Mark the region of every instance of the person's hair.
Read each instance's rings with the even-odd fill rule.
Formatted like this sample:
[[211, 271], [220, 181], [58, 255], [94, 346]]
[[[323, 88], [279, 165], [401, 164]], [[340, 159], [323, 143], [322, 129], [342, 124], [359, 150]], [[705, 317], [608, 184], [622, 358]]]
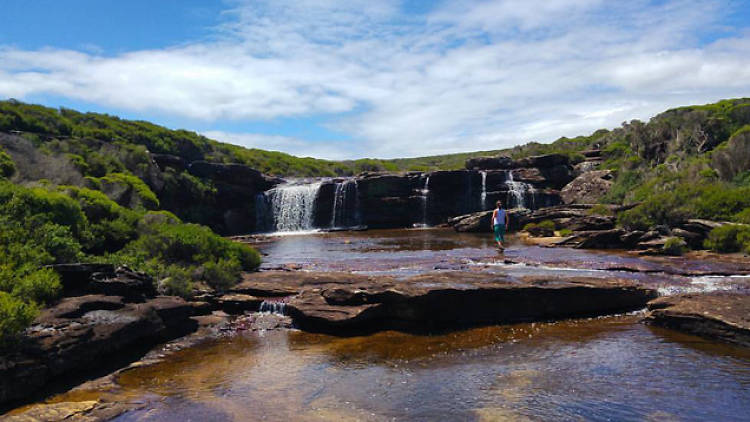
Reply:
[[502, 205], [502, 201], [498, 200], [496, 203], [497, 208], [498, 207], [501, 207]]

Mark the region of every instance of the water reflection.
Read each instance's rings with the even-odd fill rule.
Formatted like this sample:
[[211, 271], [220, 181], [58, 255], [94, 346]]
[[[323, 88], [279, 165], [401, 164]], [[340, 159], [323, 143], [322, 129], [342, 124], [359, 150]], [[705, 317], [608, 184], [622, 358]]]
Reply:
[[638, 324], [636, 315], [542, 324], [521, 324], [487, 327], [432, 336], [423, 336], [386, 332], [364, 337], [342, 338], [297, 332], [274, 332], [260, 338], [234, 337], [182, 352], [165, 363], [128, 372], [119, 380], [129, 395], [149, 401], [147, 409], [122, 415], [118, 420], [176, 420], [187, 416], [217, 420], [327, 420], [334, 419], [355, 420], [496, 420], [500, 418], [543, 420], [642, 420], [672, 417], [682, 420], [736, 420], [750, 413], [750, 352]]

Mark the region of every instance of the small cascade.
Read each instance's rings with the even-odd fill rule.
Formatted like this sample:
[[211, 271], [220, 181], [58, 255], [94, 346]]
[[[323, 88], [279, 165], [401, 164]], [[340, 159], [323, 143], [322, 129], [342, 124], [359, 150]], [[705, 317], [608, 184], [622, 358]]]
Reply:
[[487, 172], [485, 171], [481, 171], [482, 190], [481, 191], [481, 209], [486, 211], [487, 207], [486, 201], [487, 199], [486, 184]]
[[286, 303], [282, 301], [271, 301], [265, 300], [260, 303], [259, 312], [264, 312], [281, 315], [285, 315], [286, 307]]
[[352, 179], [337, 183], [335, 189], [330, 227], [333, 228], [348, 228], [360, 225], [358, 190], [357, 181]]
[[427, 215], [429, 195], [429, 185], [430, 177], [426, 175], [425, 182], [423, 188], [419, 191], [421, 200], [422, 216], [422, 222], [414, 224], [415, 227], [428, 227], [427, 219]]
[[312, 230], [313, 228], [314, 207], [316, 198], [321, 185], [321, 182], [306, 184], [289, 184], [277, 187], [268, 191], [266, 195], [269, 203], [273, 222], [272, 227], [273, 231], [284, 232], [290, 232]]
[[[514, 181], [512, 171], [508, 170], [506, 173], [506, 179], [505, 184], [508, 188], [508, 192], [509, 194], [507, 208], [518, 208], [535, 209], [535, 190], [532, 185], [522, 182]], [[530, 197], [530, 201], [526, 200]]]

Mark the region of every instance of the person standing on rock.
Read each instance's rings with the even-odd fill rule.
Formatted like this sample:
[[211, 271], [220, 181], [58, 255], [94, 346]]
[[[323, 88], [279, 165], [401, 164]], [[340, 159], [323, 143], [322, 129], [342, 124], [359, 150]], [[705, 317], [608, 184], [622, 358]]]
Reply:
[[498, 200], [496, 203], [496, 208], [493, 213], [492, 218], [492, 228], [494, 232], [495, 236], [495, 240], [500, 250], [504, 250], [504, 235], [507, 228], [509, 224], [509, 218], [507, 213], [502, 206], [502, 202]]

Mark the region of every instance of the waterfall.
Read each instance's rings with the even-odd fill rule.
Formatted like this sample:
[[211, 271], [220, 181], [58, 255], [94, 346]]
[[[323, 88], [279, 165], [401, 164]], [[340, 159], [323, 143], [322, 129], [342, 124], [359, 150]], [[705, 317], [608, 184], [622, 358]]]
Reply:
[[531, 202], [530, 206], [533, 210], [535, 206], [535, 189], [529, 184], [522, 182], [514, 181], [512, 171], [508, 170], [506, 173], [506, 179], [505, 184], [508, 188], [509, 198], [507, 208], [529, 208], [529, 205], [526, 200], [527, 196], [531, 198]]
[[356, 180], [347, 180], [336, 184], [333, 202], [332, 212], [330, 228], [343, 228], [354, 227], [360, 225], [359, 211], [358, 186]]
[[426, 176], [424, 185], [422, 189], [418, 191], [420, 195], [422, 214], [422, 222], [414, 224], [414, 227], [428, 227], [427, 218], [428, 205], [429, 193], [429, 183], [430, 177]]
[[322, 182], [317, 182], [308, 184], [289, 184], [277, 187], [268, 191], [267, 196], [269, 199], [273, 223], [273, 231], [288, 232], [311, 230], [313, 229], [313, 221], [315, 200]]
[[259, 312], [264, 312], [282, 315], [285, 315], [285, 311], [286, 305], [283, 301], [269, 301], [265, 300], [260, 303]]
[[486, 186], [486, 182], [487, 172], [485, 171], [481, 171], [482, 190], [481, 191], [481, 209], [486, 211], [487, 207], [486, 201], [487, 197]]

